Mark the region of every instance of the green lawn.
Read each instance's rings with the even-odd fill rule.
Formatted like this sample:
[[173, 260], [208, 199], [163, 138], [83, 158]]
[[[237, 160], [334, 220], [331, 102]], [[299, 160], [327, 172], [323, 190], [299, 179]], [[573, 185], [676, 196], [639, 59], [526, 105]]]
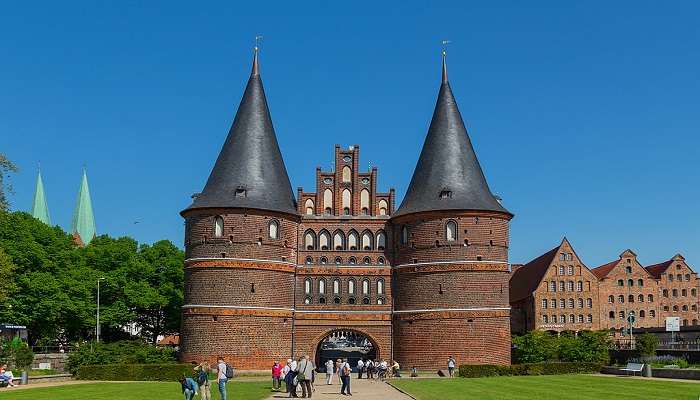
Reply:
[[[144, 400], [148, 399], [161, 400], [183, 400], [179, 382], [134, 382], [132, 383], [90, 383], [66, 386], [8, 391], [0, 389], [0, 400], [10, 399], [15, 400], [72, 400], [79, 399], [102, 400]], [[229, 399], [238, 400], [257, 400], [266, 398], [271, 394], [269, 382], [237, 382], [235, 380], [227, 385]], [[214, 399], [220, 399], [217, 386], [212, 386], [212, 392]], [[194, 399], [201, 399], [198, 394]]]
[[681, 399], [696, 400], [700, 398], [700, 383], [691, 383], [672, 381], [654, 381], [622, 377], [605, 377], [585, 375], [559, 375], [551, 376], [490, 377], [484, 378], [422, 379], [413, 380], [407, 379], [395, 380], [391, 383], [420, 400], [447, 400], [460, 399], [500, 400], [523, 399], [554, 400], [558, 399], [577, 400], [603, 400], [607, 399], [624, 400], [644, 400], [655, 399], [672, 400]]

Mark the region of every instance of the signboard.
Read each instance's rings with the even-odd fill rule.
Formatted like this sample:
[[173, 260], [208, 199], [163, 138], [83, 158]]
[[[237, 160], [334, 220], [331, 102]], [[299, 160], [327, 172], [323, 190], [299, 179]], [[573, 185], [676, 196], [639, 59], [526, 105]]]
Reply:
[[680, 331], [680, 317], [666, 317], [666, 331], [669, 332], [676, 332]]

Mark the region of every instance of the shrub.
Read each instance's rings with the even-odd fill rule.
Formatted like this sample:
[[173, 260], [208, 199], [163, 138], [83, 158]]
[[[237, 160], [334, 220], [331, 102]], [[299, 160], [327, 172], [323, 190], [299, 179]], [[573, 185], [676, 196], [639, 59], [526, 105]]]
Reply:
[[641, 356], [654, 356], [658, 345], [658, 340], [657, 336], [646, 332], [636, 337], [636, 347], [639, 351]]
[[68, 362], [67, 366], [70, 373], [74, 375], [77, 373], [79, 367], [85, 365], [131, 364], [161, 364], [176, 363], [177, 361], [174, 350], [169, 348], [161, 348], [150, 345], [140, 341], [121, 341], [107, 344], [103, 343], [85, 343], [77, 346], [75, 350], [69, 354]]
[[28, 369], [31, 365], [34, 360], [34, 354], [30, 347], [25, 343], [24, 343], [18, 347], [14, 350], [14, 364], [15, 368], [22, 370]]
[[549, 361], [580, 362], [607, 363], [609, 359], [609, 335], [607, 331], [593, 332], [583, 332], [576, 336], [569, 334], [563, 334], [558, 337], [547, 332], [533, 331], [525, 335], [513, 338], [515, 358], [518, 363], [537, 363]]
[[515, 348], [515, 353], [517, 361], [521, 363], [535, 363], [557, 359], [558, 347], [557, 338], [549, 333], [540, 331], [533, 331], [525, 335], [513, 338], [513, 344]]
[[664, 355], [662, 356], [646, 356], [634, 358], [630, 359], [629, 362], [642, 363], [650, 364], [653, 367], [658, 368], [662, 368], [667, 365], [676, 365], [680, 368], [689, 368], [689, 362], [685, 359], [680, 357], [676, 357], [671, 355]]
[[593, 362], [547, 362], [545, 363], [534, 363], [518, 364], [506, 366], [488, 365], [460, 365], [459, 370], [459, 376], [469, 378], [497, 376], [547, 375], [571, 374], [592, 373], [600, 372], [601, 364]]
[[192, 377], [194, 372], [192, 364], [167, 363], [169, 364], [122, 364], [100, 365], [83, 365], [78, 368], [76, 375], [77, 379], [86, 380], [127, 381], [175, 381], [184, 375]]

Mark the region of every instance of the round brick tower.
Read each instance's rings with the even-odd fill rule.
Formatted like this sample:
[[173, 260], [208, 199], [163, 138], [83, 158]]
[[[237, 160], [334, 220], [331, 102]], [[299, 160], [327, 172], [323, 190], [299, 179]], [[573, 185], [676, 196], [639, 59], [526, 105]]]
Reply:
[[195, 196], [192, 205], [180, 213], [186, 220], [185, 246], [186, 250], [185, 273], [185, 294], [181, 333], [181, 361], [214, 361], [220, 355], [239, 369], [267, 369], [274, 359], [286, 358], [291, 354], [294, 283], [299, 216], [288, 176], [278, 145], [259, 72], [256, 47], [251, 75], [229, 133], [203, 191]]
[[393, 241], [396, 258], [393, 272], [395, 296], [393, 323], [394, 359], [407, 368], [416, 367], [425, 369], [446, 368], [448, 357], [453, 356], [459, 364], [510, 364], [510, 333], [508, 283], [508, 225], [513, 215], [504, 208], [490, 190], [470, 141], [447, 78], [445, 56], [443, 52], [442, 82], [430, 127], [409, 187], [401, 205], [391, 220], [394, 227]]

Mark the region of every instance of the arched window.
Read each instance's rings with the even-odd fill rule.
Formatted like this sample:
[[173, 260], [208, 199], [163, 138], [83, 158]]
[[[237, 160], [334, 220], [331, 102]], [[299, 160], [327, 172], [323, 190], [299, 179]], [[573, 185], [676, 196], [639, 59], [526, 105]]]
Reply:
[[618, 279], [617, 284], [617, 285], [621, 287], [624, 286], [624, 280], [620, 279]]
[[457, 225], [455, 221], [451, 220], [447, 222], [446, 227], [446, 240], [449, 241], [455, 241], [457, 238]]
[[357, 250], [358, 248], [358, 235], [356, 231], [352, 230], [351, 230], [348, 235], [348, 248], [351, 250]]
[[546, 299], [542, 299], [541, 306], [543, 309], [547, 309], [548, 307], [548, 300]]
[[342, 206], [345, 215], [350, 215], [351, 213], [351, 193], [348, 189], [344, 189], [342, 193]]
[[685, 276], [685, 280], [688, 281], [690, 281], [690, 274], [686, 274]]
[[348, 166], [344, 166], [342, 170], [342, 181], [345, 182], [351, 182], [351, 170]]
[[306, 296], [308, 297], [305, 297], [304, 302], [305, 305], [308, 305], [312, 303], [312, 300], [310, 296]]
[[674, 275], [673, 274], [669, 274], [668, 277], [668, 281], [673, 282], [674, 278]]
[[386, 201], [382, 199], [382, 200], [379, 201], [379, 215], [387, 215], [388, 206]]
[[546, 315], [542, 315], [542, 322], [545, 324], [549, 323], [548, 322], [548, 316]]
[[608, 298], [608, 302], [610, 303], [614, 303], [614, 297], [613, 295], [609, 295]]
[[635, 296], [630, 294], [628, 297], [628, 302], [630, 303], [634, 303], [635, 299]]
[[316, 240], [315, 239], [315, 235], [313, 231], [307, 231], [304, 237], [304, 244], [306, 249], [309, 250], [314, 250], [316, 246], [315, 244]]
[[609, 317], [610, 319], [614, 319], [615, 317], [615, 312], [613, 311], [609, 311]]
[[379, 250], [384, 250], [386, 247], [386, 235], [383, 231], [379, 231], [376, 236], [377, 248]]
[[377, 260], [377, 264], [382, 265], [384, 265], [385, 261], [384, 257], [379, 256]]
[[678, 290], [676, 289], [672, 289], [672, 296], [674, 297], [678, 297]]
[[586, 303], [588, 308], [592, 308], [593, 307], [593, 303], [591, 298], [587, 298]]
[[682, 274], [677, 274], [677, 281], [682, 281], [683, 277], [682, 279]]
[[312, 291], [312, 284], [311, 279], [307, 278], [304, 282], [304, 290], [306, 295], [310, 295]]
[[367, 279], [363, 279], [362, 284], [362, 294], [366, 296], [369, 295], [369, 280]]
[[329, 189], [325, 189], [323, 197], [323, 202], [324, 210], [326, 214], [333, 214], [333, 194], [331, 190]]
[[574, 282], [572, 281], [568, 281], [567, 284], [567, 290], [570, 291], [574, 291]]
[[584, 300], [581, 298], [579, 298], [577, 302], [579, 308], [583, 308], [584, 306]]
[[621, 303], [624, 303], [625, 302], [625, 298], [624, 295], [619, 295], [618, 297], [618, 301]]
[[224, 219], [220, 216], [216, 216], [214, 220], [214, 236], [217, 237], [222, 237], [224, 232]]
[[587, 317], [587, 323], [591, 323], [593, 322], [593, 318], [592, 314], [588, 314]]
[[639, 279], [637, 280], [637, 284], [639, 287], [643, 287], [644, 285], [644, 281], [643, 279]]
[[330, 240], [330, 234], [326, 231], [324, 230], [320, 232], [319, 237], [319, 248], [322, 250], [329, 250]]
[[653, 302], [654, 300], [654, 298], [652, 294], [649, 294], [647, 297], [647, 301], [649, 302]]
[[319, 259], [320, 264], [324, 264], [323, 265], [327, 264], [327, 258], [324, 256]]
[[377, 295], [379, 296], [383, 296], [384, 294], [384, 280], [382, 279], [378, 279], [377, 282]]
[[336, 265], [338, 265], [342, 264], [342, 258], [340, 257], [336, 257], [334, 261]]
[[574, 308], [574, 300], [575, 299], [571, 298], [569, 299], [568, 300], [568, 307], [570, 308]]
[[401, 229], [401, 243], [404, 245], [408, 243], [408, 230], [406, 226], [404, 224]]
[[356, 259], [355, 257], [351, 257], [348, 259], [348, 263], [351, 265], [355, 265], [356, 263]]
[[687, 289], [682, 289], [681, 291], [681, 295], [684, 297], [688, 296], [687, 295]]
[[306, 215], [312, 215], [315, 213], [315, 209], [313, 200], [309, 199], [307, 199], [305, 203], [305, 211]]
[[305, 262], [307, 264], [312, 264], [313, 262], [313, 261], [312, 257], [308, 256], [310, 257], [306, 257]]
[[364, 257], [363, 260], [363, 264], [367, 265], [371, 264], [371, 258], [369, 257]]
[[583, 292], [583, 282], [581, 281], [577, 281], [577, 291], [581, 292], [582, 290]]
[[581, 314], [579, 314], [577, 318], [577, 322], [579, 323], [583, 323], [584, 321], [584, 316]]
[[279, 233], [279, 224], [276, 220], [272, 220], [269, 224], [269, 238], [272, 239], [278, 239]]
[[338, 295], [340, 292], [340, 282], [338, 279], [334, 279], [333, 282], [333, 293], [334, 295]]
[[376, 302], [378, 306], [379, 305], [383, 305], [384, 303], [384, 299], [382, 298], [377, 298]]
[[318, 291], [319, 295], [325, 295], [326, 291], [326, 283], [325, 279], [321, 278], [318, 282]]
[[356, 295], [355, 294], [355, 283], [354, 279], [349, 279], [348, 282], [348, 294], [352, 296]]
[[334, 235], [333, 242], [333, 248], [336, 250], [343, 250], [344, 248], [344, 236], [342, 231], [336, 231]]
[[695, 297], [696, 295], [697, 297], [697, 291], [694, 287], [692, 290], [691, 288], [691, 296]]
[[366, 189], [362, 189], [361, 193], [360, 194], [360, 203], [361, 209], [365, 210], [369, 210], [370, 208], [370, 192]]
[[639, 294], [638, 297], [637, 301], [640, 302], [644, 302], [644, 296], [643, 294]]
[[365, 231], [362, 235], [362, 249], [365, 250], [372, 250], [372, 244], [373, 240], [372, 239], [372, 235], [369, 231]]
[[655, 318], [655, 310], [649, 310], [649, 314], [651, 318]]
[[662, 293], [663, 297], [669, 297], [668, 295], [668, 291], [667, 289], [663, 289]]
[[557, 300], [555, 299], [551, 299], [551, 308], [556, 309], [557, 307]]

